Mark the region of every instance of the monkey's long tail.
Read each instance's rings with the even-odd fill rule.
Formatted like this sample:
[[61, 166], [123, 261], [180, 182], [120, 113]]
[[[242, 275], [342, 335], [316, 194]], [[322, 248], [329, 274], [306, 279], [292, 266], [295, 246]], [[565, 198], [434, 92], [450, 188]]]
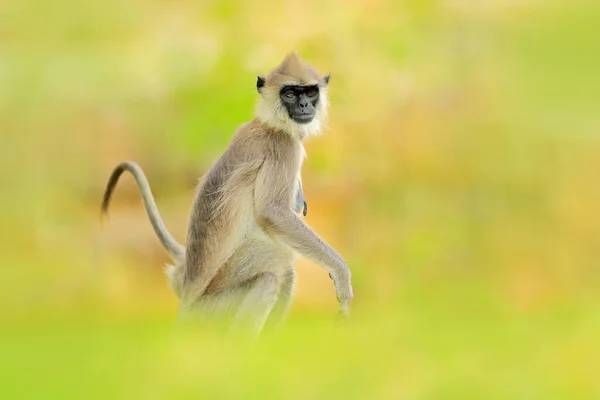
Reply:
[[103, 215], [107, 214], [112, 194], [121, 175], [125, 171], [130, 172], [133, 176], [140, 191], [146, 211], [156, 234], [163, 246], [174, 260], [179, 263], [183, 262], [185, 258], [185, 250], [184, 246], [177, 242], [167, 229], [162, 221], [148, 182], [141, 168], [135, 162], [125, 161], [116, 166], [111, 175], [108, 182], [104, 193], [101, 210]]

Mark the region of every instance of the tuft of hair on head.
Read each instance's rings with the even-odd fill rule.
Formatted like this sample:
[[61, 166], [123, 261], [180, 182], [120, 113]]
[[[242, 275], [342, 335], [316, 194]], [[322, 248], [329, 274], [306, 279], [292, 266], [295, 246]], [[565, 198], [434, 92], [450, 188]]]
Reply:
[[[301, 139], [307, 136], [319, 134], [327, 117], [329, 104], [328, 94], [329, 74], [324, 76], [302, 59], [296, 51], [292, 51], [285, 56], [282, 62], [265, 76], [258, 76], [256, 86], [260, 96], [256, 111], [256, 116], [259, 121], [268, 126], [288, 133]], [[319, 101], [314, 119], [310, 123], [300, 124], [290, 119], [285, 108], [280, 101], [279, 94], [282, 87], [288, 85], [296, 85], [300, 86], [319, 85]]]

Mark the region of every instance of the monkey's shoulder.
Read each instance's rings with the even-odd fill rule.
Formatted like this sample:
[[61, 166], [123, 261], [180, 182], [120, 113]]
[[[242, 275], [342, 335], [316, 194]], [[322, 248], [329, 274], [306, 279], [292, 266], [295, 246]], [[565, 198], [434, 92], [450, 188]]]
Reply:
[[230, 143], [226, 152], [228, 157], [233, 158], [241, 162], [250, 162], [258, 160], [271, 159], [289, 159], [305, 153], [300, 142], [285, 131], [270, 127], [255, 119], [238, 127]]

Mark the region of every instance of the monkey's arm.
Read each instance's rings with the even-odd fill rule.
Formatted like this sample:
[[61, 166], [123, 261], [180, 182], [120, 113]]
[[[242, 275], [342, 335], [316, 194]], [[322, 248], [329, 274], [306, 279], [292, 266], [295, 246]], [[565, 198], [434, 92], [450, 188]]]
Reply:
[[272, 171], [282, 171], [274, 165], [264, 165], [258, 172], [255, 189], [255, 199], [257, 219], [262, 228], [270, 234], [285, 243], [295, 251], [321, 265], [328, 271], [334, 282], [337, 297], [342, 313], [347, 314], [353, 295], [351, 283], [351, 273], [346, 263], [335, 250], [334, 250], [309, 228], [289, 206], [290, 191], [289, 178]]
[[299, 188], [297, 193], [295, 206], [294, 209], [295, 212], [298, 213], [302, 212], [303, 216], [307, 216], [307, 203], [303, 193], [302, 184], [300, 180], [298, 182]]

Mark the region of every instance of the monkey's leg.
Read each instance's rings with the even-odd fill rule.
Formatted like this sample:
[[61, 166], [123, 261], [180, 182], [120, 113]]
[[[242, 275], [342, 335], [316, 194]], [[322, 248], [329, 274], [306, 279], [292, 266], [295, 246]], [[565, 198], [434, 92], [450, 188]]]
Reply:
[[248, 286], [247, 292], [242, 301], [238, 309], [233, 322], [230, 328], [230, 334], [234, 334], [243, 331], [249, 330], [251, 334], [255, 337], [259, 335], [263, 328], [269, 315], [275, 306], [278, 299], [279, 283], [277, 278], [273, 273], [267, 272], [263, 272], [256, 276]]
[[242, 303], [249, 291], [255, 284], [255, 280], [249, 280], [236, 286], [225, 288], [218, 292], [205, 295], [192, 304], [180, 304], [177, 315], [177, 324], [181, 327], [189, 327], [193, 329], [209, 329], [214, 330], [223, 334], [227, 332]]
[[295, 271], [292, 266], [282, 277], [279, 289], [278, 299], [276, 304], [269, 316], [268, 323], [271, 326], [275, 328], [279, 328], [285, 320], [291, 307], [293, 294], [295, 285]]

